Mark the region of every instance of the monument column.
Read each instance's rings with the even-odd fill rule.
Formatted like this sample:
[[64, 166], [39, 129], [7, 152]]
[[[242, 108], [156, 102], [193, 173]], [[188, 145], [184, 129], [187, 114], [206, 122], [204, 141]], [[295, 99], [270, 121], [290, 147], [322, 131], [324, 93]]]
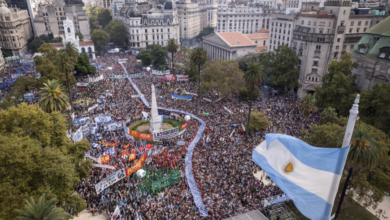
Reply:
[[156, 100], [155, 89], [154, 85], [152, 83], [151, 89], [152, 87], [152, 96], [151, 113], [151, 117], [150, 121], [149, 130], [152, 134], [157, 132], [161, 132], [162, 131], [161, 126], [161, 122], [162, 120], [160, 115], [158, 115], [157, 102]]

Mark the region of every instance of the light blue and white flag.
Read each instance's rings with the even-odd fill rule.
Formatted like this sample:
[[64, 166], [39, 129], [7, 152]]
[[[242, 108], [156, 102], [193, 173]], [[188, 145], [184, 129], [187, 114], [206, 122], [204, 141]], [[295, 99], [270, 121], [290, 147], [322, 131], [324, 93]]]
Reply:
[[99, 125], [104, 125], [111, 124], [112, 122], [112, 120], [110, 114], [97, 114], [99, 115], [94, 115], [95, 122]]
[[280, 134], [267, 134], [265, 140], [253, 150], [252, 155], [254, 162], [262, 168], [273, 181], [285, 194], [291, 198], [296, 206], [304, 216], [310, 219], [319, 220], [329, 220], [330, 215], [338, 188], [344, 165], [348, 153], [349, 147], [341, 148], [326, 148], [314, 147], [294, 137]]

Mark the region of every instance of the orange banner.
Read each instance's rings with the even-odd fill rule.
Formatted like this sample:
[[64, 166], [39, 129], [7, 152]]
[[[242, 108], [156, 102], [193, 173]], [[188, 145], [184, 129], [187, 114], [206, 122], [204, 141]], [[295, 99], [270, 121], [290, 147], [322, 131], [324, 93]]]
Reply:
[[106, 163], [110, 160], [110, 156], [108, 153], [108, 155], [101, 157], [100, 160], [102, 164], [105, 163]]
[[115, 143], [111, 143], [105, 142], [104, 144], [107, 146], [115, 146], [117, 144]]
[[131, 145], [129, 144], [128, 144], [123, 147], [125, 149], [126, 149]]
[[126, 150], [122, 152], [121, 155], [123, 157], [124, 157], [128, 154], [128, 150]]
[[186, 124], [182, 124], [182, 130], [184, 130], [185, 129], [187, 124], [185, 123]]
[[148, 140], [153, 140], [153, 138], [152, 134], [140, 133], [139, 134], [139, 138], [138, 136], [139, 139]]
[[135, 130], [130, 130], [130, 135], [134, 137], [138, 138], [138, 132], [134, 131]]
[[135, 159], [136, 157], [136, 155], [134, 154], [130, 154], [129, 157], [129, 161], [131, 161]]
[[132, 165], [134, 166], [130, 168], [126, 168], [126, 176], [128, 176], [142, 168], [143, 164], [146, 159], [147, 155], [148, 154], [144, 153], [137, 162]]

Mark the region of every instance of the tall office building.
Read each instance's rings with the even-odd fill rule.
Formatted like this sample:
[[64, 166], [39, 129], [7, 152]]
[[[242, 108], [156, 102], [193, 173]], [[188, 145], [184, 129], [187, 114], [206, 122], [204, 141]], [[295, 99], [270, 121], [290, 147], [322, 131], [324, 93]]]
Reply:
[[19, 9], [20, 10], [27, 10], [29, 16], [30, 22], [31, 27], [34, 34], [35, 35], [36, 35], [36, 31], [34, 25], [34, 17], [36, 16], [38, 7], [38, 0], [5, 0], [5, 1], [8, 5], [11, 8], [15, 7]]

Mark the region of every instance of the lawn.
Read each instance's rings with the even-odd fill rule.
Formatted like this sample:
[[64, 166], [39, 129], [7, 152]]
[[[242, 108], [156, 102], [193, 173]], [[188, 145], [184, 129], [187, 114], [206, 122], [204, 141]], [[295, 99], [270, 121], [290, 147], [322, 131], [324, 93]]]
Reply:
[[[346, 196], [344, 200], [340, 214], [338, 219], [343, 220], [379, 220], [374, 215], [350, 197]], [[300, 213], [300, 212], [295, 206], [291, 200], [288, 204], [290, 208], [297, 216], [301, 220], [307, 220], [309, 219], [304, 216]], [[333, 209], [332, 214], [335, 213], [336, 207], [337, 209], [338, 199], [336, 199], [335, 206]]]

